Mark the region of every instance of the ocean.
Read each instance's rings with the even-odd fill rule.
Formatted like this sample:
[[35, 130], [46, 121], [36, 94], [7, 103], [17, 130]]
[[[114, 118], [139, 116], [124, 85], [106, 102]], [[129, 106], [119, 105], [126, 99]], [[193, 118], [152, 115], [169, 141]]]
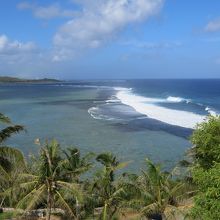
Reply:
[[215, 79], [171, 80], [173, 79], [150, 80], [104, 80], [72, 81], [50, 84], [4, 84], [0, 85], [0, 111], [10, 117], [14, 123], [25, 125], [27, 131], [13, 137], [5, 143], [18, 148], [22, 150], [27, 157], [31, 154], [36, 154], [40, 147], [34, 144], [34, 140], [38, 138], [43, 142], [54, 138], [58, 140], [63, 148], [74, 146], [79, 148], [83, 154], [89, 152], [101, 153], [107, 151], [113, 152], [122, 161], [130, 161], [129, 165], [126, 169], [130, 171], [137, 172], [144, 166], [144, 158], [151, 158], [154, 162], [163, 164], [165, 168], [169, 169], [175, 166], [184, 156], [186, 152], [191, 146], [189, 139], [197, 123], [202, 122], [208, 114], [216, 115], [220, 113], [220, 80]]

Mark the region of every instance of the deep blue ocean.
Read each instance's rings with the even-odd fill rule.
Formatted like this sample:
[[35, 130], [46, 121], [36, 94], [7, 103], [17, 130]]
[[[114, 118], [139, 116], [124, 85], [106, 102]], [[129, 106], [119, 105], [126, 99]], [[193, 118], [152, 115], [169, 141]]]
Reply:
[[70, 146], [77, 146], [84, 153], [91, 151], [98, 153], [105, 151], [110, 151], [116, 154], [120, 160], [132, 161], [127, 169], [134, 171], [138, 171], [144, 164], [144, 159], [148, 157], [159, 163], [163, 163], [165, 167], [170, 168], [174, 166], [178, 161], [182, 159], [186, 151], [191, 146], [189, 139], [196, 125], [204, 120], [208, 114], [215, 115], [220, 113], [220, 79], [184, 80], [151, 80], [101, 80], [79, 81], [68, 81], [60, 83], [48, 84], [4, 84], [0, 85], [0, 111], [8, 116], [16, 123], [24, 125], [28, 132], [15, 136], [6, 143], [23, 150], [26, 156], [37, 153], [39, 147], [33, 144], [36, 138], [40, 138], [41, 142], [55, 138], [60, 142], [63, 148]]

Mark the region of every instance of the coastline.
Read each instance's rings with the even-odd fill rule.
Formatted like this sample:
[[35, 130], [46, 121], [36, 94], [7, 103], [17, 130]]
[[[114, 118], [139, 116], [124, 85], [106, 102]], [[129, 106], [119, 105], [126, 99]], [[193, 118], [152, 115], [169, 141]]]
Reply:
[[[121, 82], [105, 82], [77, 81], [60, 83], [44, 84], [12, 84], [16, 86], [1, 86], [1, 105], [2, 111], [22, 124], [26, 125], [29, 132], [18, 137], [14, 137], [8, 144], [17, 146], [27, 154], [37, 152], [37, 148], [33, 143], [34, 138], [40, 138], [44, 140], [56, 137], [65, 147], [73, 144], [81, 147], [82, 152], [90, 151], [97, 152], [110, 150], [116, 153], [121, 159], [130, 161], [141, 161], [146, 154], [154, 161], [160, 163], [164, 163], [167, 168], [173, 167], [177, 160], [181, 158], [184, 153], [190, 145], [188, 139], [193, 130], [191, 129], [169, 124], [158, 120], [147, 117], [147, 113], [143, 114], [135, 110], [134, 106], [130, 106], [117, 98], [118, 92], [128, 93], [137, 106], [141, 100], [136, 96], [144, 96], [147, 103], [142, 103], [146, 109], [150, 103], [154, 109], [162, 106], [168, 108], [171, 114], [175, 108], [187, 111], [194, 110], [206, 114], [205, 106], [215, 107], [214, 103], [203, 103], [202, 100], [194, 99], [194, 94], [188, 94], [178, 93], [178, 88], [173, 87], [173, 81], [168, 81], [164, 82], [158, 81], [154, 82], [150, 81], [127, 81]], [[131, 166], [132, 171], [137, 171], [142, 164], [138, 163]], [[89, 114], [88, 110], [95, 107], [92, 112], [96, 119]], [[180, 115], [171, 115], [177, 120]], [[151, 104], [153, 98], [156, 102]], [[188, 83], [199, 83], [194, 81]], [[214, 89], [210, 87], [209, 92]], [[201, 106], [196, 103], [204, 104]], [[84, 137], [85, 132], [88, 135]], [[166, 93], [163, 91], [170, 91]]]
[[38, 83], [36, 84], [52, 83], [60, 83], [65, 81], [61, 81], [56, 79], [47, 78], [37, 79], [26, 79], [13, 77], [1, 76], [0, 77], [0, 84], [33, 84]]

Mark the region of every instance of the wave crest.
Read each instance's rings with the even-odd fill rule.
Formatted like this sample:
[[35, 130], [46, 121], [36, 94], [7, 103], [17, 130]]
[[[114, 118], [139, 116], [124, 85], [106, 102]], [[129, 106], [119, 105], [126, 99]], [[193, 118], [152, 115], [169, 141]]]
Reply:
[[[205, 111], [212, 115], [218, 115], [212, 108], [208, 107], [203, 104], [199, 103], [194, 103], [192, 100], [176, 96], [169, 96], [166, 98], [160, 98], [148, 97], [134, 94], [132, 88], [112, 87], [116, 91], [116, 95], [112, 96], [104, 102], [108, 105], [110, 104], [113, 105], [119, 103], [121, 103], [131, 107], [137, 112], [147, 117], [161, 121], [165, 123], [182, 127], [189, 128], [195, 128], [196, 124], [202, 122], [206, 117]], [[183, 103], [196, 105], [203, 109], [204, 113], [200, 114], [185, 110], [181, 110], [173, 109], [158, 105], [161, 103]], [[88, 111], [91, 116], [96, 119], [111, 120], [115, 120], [121, 118], [115, 117], [111, 114], [110, 115], [98, 107], [91, 107]], [[103, 89], [107, 87], [101, 87]]]
[[[156, 105], [157, 103], [162, 102], [170, 102], [170, 100], [165, 99], [161, 99], [149, 98], [133, 94], [131, 91], [119, 91], [116, 96], [117, 98], [121, 100], [122, 103], [130, 106], [133, 107], [136, 111], [149, 117], [166, 123], [183, 127], [190, 128], [194, 128], [196, 124], [201, 122], [205, 119], [206, 115], [201, 115], [186, 111], [180, 110], [171, 109]], [[182, 101], [182, 98], [176, 97], [171, 97], [171, 95], [169, 99], [173, 101], [178, 102]]]
[[169, 102], [174, 102], [178, 103], [181, 102], [185, 102], [189, 103], [191, 101], [187, 99], [181, 97], [169, 96], [166, 100]]

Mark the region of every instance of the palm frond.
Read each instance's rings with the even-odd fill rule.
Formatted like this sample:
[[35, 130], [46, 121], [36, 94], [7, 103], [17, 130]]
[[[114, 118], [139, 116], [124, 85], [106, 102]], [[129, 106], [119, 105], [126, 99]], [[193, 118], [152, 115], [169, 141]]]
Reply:
[[9, 188], [2, 190], [4, 191], [0, 193], [0, 197], [11, 197], [12, 189], [10, 186]]
[[101, 163], [105, 166], [116, 166], [118, 165], [118, 161], [117, 161], [115, 156], [113, 156], [113, 154], [108, 152], [107, 153], [103, 153], [98, 155], [96, 158], [97, 161]]
[[20, 125], [12, 125], [14, 126], [10, 126], [5, 128], [0, 131], [0, 143], [1, 143], [9, 138], [14, 134], [19, 133], [19, 132], [24, 130], [24, 127]]
[[31, 191], [24, 197], [18, 202], [17, 207], [17, 208], [21, 208], [26, 207], [26, 210], [29, 210], [33, 208], [38, 204], [43, 201], [45, 197], [41, 195], [47, 195], [46, 191], [46, 187], [44, 184], [37, 189], [35, 188]]
[[19, 179], [22, 180], [28, 179], [29, 180], [34, 180], [35, 178], [35, 180], [39, 178], [38, 176], [30, 173], [20, 173], [18, 176]]
[[118, 189], [112, 194], [110, 199], [108, 200], [110, 201], [117, 200], [121, 200], [123, 196], [124, 193], [125, 195], [125, 191], [123, 187], [122, 187]]
[[12, 123], [11, 122], [10, 118], [1, 113], [0, 114], [0, 122], [8, 124]]
[[148, 216], [152, 214], [156, 213], [160, 211], [160, 207], [159, 207], [158, 203], [155, 202], [155, 203], [150, 204], [141, 209], [141, 211], [144, 215]]
[[4, 147], [0, 147], [0, 166], [1, 166], [7, 171], [12, 171], [14, 169], [16, 170], [21, 169], [25, 169], [26, 167], [25, 159], [21, 151], [15, 148], [8, 147], [6, 146], [2, 146]]
[[18, 184], [18, 187], [16, 188], [20, 189], [24, 189], [25, 191], [29, 191], [34, 188], [35, 184], [36, 186], [38, 182], [36, 181], [29, 181], [31, 182], [27, 182]]
[[56, 191], [56, 193], [58, 196], [58, 200], [56, 202], [59, 206], [65, 209], [69, 214], [71, 216], [75, 217], [75, 216], [70, 206], [65, 200], [63, 196], [61, 195], [59, 191]]
[[4, 168], [0, 165], [0, 185], [1, 187], [1, 183], [4, 182], [10, 181], [8, 180], [10, 179], [9, 175]]
[[75, 183], [70, 183], [62, 181], [58, 181], [56, 182], [58, 186], [59, 186], [63, 189], [66, 190], [74, 196], [78, 198], [79, 201], [82, 201], [83, 199], [83, 193], [80, 188], [80, 185]]

